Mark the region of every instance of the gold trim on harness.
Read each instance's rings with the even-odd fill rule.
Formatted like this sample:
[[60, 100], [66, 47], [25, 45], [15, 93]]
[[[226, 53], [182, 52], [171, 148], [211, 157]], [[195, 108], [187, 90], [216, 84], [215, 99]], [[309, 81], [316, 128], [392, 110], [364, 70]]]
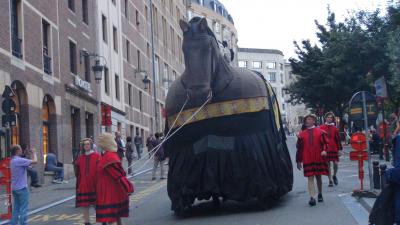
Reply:
[[[269, 106], [267, 97], [256, 97], [254, 98], [242, 99], [220, 102], [209, 104], [207, 105], [194, 116], [192, 120], [187, 123], [188, 124], [206, 119], [215, 118], [219, 117], [245, 113], [258, 112], [264, 110], [268, 110]], [[181, 126], [199, 109], [197, 108], [191, 108], [183, 111], [180, 115], [175, 124], [171, 129]], [[168, 124], [172, 125], [176, 118], [178, 114], [168, 117]]]

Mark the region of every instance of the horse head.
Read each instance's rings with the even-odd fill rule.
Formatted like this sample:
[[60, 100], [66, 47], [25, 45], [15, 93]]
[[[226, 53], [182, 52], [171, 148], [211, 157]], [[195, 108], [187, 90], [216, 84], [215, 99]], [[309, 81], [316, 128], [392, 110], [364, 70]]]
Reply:
[[187, 91], [192, 103], [203, 103], [208, 97], [212, 96], [212, 82], [216, 75], [221, 56], [217, 41], [211, 30], [208, 26], [205, 18], [194, 17], [188, 23], [180, 19], [180, 26], [183, 32], [183, 38], [182, 49], [184, 54], [185, 64], [185, 71], [182, 75], [181, 80], [183, 85]]

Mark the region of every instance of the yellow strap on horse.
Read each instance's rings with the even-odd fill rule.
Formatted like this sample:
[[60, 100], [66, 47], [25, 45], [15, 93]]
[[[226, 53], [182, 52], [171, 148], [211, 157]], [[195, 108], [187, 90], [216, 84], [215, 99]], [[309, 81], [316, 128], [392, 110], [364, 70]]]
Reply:
[[[246, 113], [258, 112], [264, 110], [269, 110], [268, 97], [256, 97], [254, 98], [242, 99], [220, 102], [209, 104], [207, 105], [190, 121], [187, 124], [207, 119]], [[185, 123], [187, 119], [191, 117], [198, 108], [194, 108], [185, 110], [181, 113], [174, 126], [169, 128], [172, 129], [181, 126]], [[178, 114], [168, 117], [168, 123], [171, 124], [174, 122]]]

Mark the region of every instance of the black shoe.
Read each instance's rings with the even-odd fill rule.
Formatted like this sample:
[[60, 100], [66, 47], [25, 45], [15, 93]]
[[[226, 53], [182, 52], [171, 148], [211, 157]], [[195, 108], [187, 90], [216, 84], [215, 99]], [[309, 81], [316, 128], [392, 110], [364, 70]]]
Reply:
[[328, 187], [333, 187], [333, 182], [331, 181], [329, 181], [329, 183]]
[[333, 181], [335, 185], [338, 185], [338, 180], [336, 176], [333, 176]]
[[316, 204], [316, 202], [314, 198], [312, 197], [311, 196], [309, 203], [310, 206], [315, 206]]
[[89, 223], [85, 223], [85, 225], [92, 225]]
[[318, 195], [318, 202], [323, 202], [324, 201], [323, 198], [322, 194], [320, 192]]
[[31, 184], [32, 187], [37, 188], [41, 187], [41, 185], [39, 184]]

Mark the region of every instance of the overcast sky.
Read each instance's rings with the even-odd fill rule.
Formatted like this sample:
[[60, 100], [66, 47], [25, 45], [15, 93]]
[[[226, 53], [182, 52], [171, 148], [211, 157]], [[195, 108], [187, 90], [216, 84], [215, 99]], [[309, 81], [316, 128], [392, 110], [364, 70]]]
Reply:
[[329, 5], [332, 12], [335, 12], [338, 21], [342, 21], [349, 10], [350, 11], [363, 9], [370, 10], [378, 8], [385, 8], [386, 4], [386, 0], [245, 0], [218, 0], [224, 4], [228, 11], [232, 16], [238, 33], [239, 47], [260, 48], [278, 49], [283, 51], [286, 59], [295, 56], [293, 41], [295, 40], [299, 42], [304, 39], [309, 39], [314, 42], [316, 41], [316, 27], [313, 20], [317, 19], [321, 24], [326, 24], [327, 12], [327, 6]]

